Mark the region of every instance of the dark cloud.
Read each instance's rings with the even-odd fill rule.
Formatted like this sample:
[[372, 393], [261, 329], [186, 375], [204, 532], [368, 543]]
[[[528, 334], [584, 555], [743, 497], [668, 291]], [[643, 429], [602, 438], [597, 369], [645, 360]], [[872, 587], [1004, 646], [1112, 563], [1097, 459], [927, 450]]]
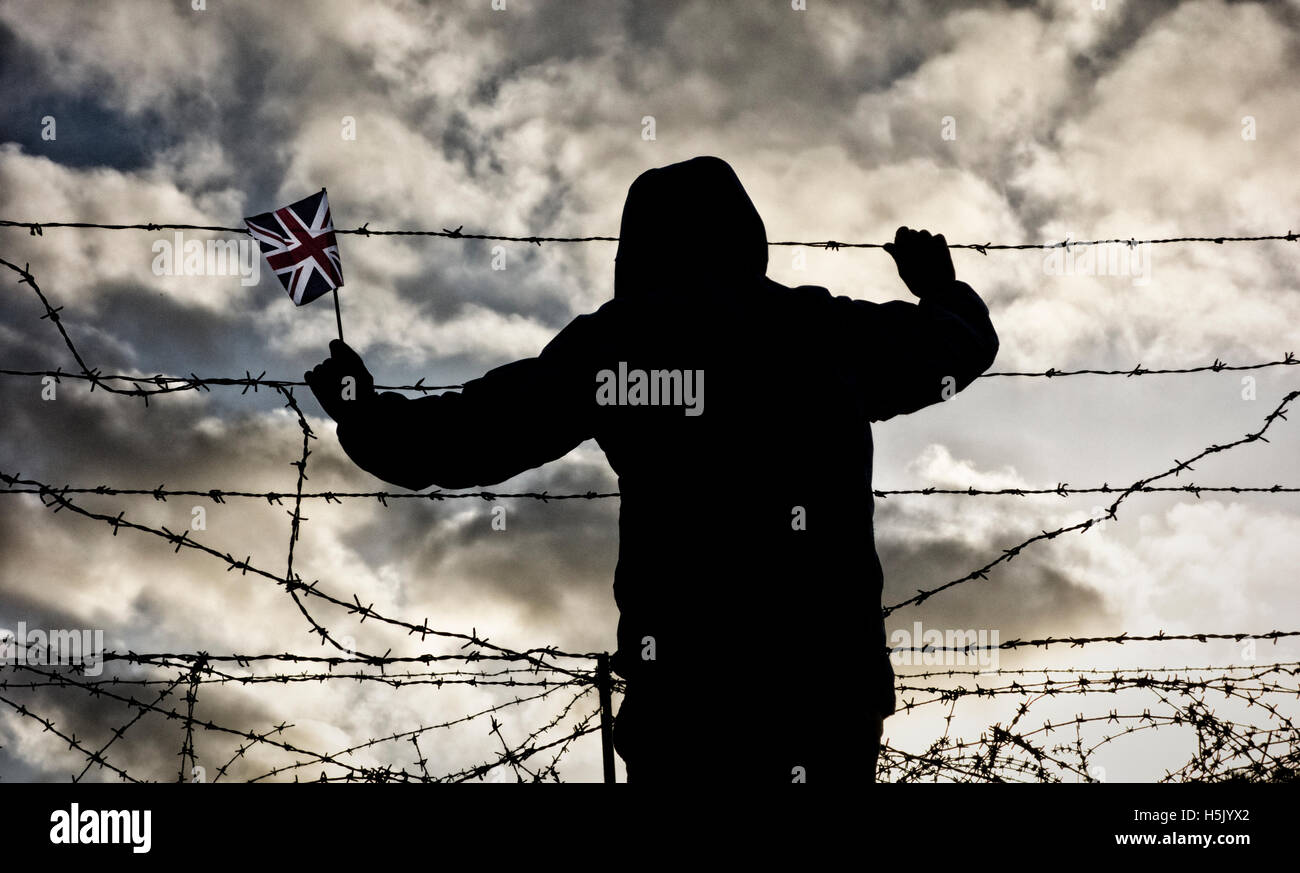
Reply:
[[[990, 579], [967, 582], [918, 606], [901, 609], [887, 620], [887, 628], [910, 627], [914, 621], [939, 629], [997, 629], [1002, 640], [1045, 636], [1077, 635], [1114, 624], [1118, 616], [1101, 593], [1085, 583], [1072, 579], [1068, 570], [1056, 564], [1050, 547], [1038, 546], [1045, 554], [1035, 556], [1030, 550], [989, 572]], [[1000, 554], [1001, 549], [1017, 544], [1034, 534], [1011, 524], [977, 547], [956, 539], [914, 540], [902, 541], [890, 535], [886, 517], [876, 538], [885, 576], [884, 603], [894, 603], [913, 597], [918, 590], [931, 589], [978, 569]]]
[[[526, 621], [564, 636], [591, 636], [587, 615], [574, 616], [568, 609], [576, 601], [591, 601], [612, 626], [614, 613], [611, 584], [617, 553], [618, 500], [608, 499], [546, 501], [511, 499], [492, 502], [477, 500], [405, 501], [370, 522], [345, 533], [341, 539], [369, 563], [383, 563], [399, 555], [411, 584], [407, 595], [415, 600], [436, 590], [441, 597], [498, 602], [523, 611]], [[520, 491], [557, 493], [611, 492], [618, 489], [606, 464], [564, 462], [516, 477], [489, 490], [505, 493]], [[504, 530], [493, 527], [496, 508], [504, 509]]]

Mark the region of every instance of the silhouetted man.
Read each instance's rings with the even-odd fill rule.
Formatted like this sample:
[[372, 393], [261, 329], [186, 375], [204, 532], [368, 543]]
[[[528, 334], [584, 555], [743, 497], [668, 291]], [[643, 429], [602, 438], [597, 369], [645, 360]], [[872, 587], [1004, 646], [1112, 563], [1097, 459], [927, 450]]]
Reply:
[[[830, 782], [874, 780], [883, 719], [896, 704], [881, 612], [882, 570], [873, 544], [870, 424], [951, 398], [991, 365], [999, 345], [984, 302], [956, 277], [944, 237], [900, 227], [888, 250], [918, 303], [860, 301], [813, 286], [787, 288], [768, 279], [766, 228], [730, 166], [716, 157], [701, 157], [642, 173], [630, 187], [623, 213], [612, 300], [567, 325], [537, 357], [500, 366], [456, 392], [416, 399], [376, 392], [357, 354], [340, 342], [331, 343], [332, 356], [306, 376], [326, 412], [338, 421], [339, 442], [358, 466], [391, 483], [413, 489], [486, 487], [563, 456], [586, 439], [595, 438], [619, 478], [620, 546], [613, 593], [620, 612], [614, 668], [627, 682], [614, 736], [632, 782]], [[356, 400], [339, 399], [345, 376], [356, 379]]]

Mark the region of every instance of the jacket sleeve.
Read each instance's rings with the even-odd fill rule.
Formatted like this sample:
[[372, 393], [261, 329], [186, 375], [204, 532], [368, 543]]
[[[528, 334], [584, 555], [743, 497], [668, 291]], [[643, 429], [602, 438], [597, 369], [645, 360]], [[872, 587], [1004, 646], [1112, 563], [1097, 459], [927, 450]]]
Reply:
[[869, 419], [878, 421], [915, 411], [947, 399], [965, 388], [992, 365], [1000, 345], [986, 305], [970, 286], [957, 280], [950, 286], [930, 290], [916, 303], [901, 301], [874, 303], [841, 296], [833, 299], [835, 323], [842, 332], [842, 347], [850, 350], [849, 370], [856, 374]]
[[495, 484], [522, 472], [563, 456], [591, 436], [595, 381], [588, 364], [588, 341], [593, 332], [592, 315], [578, 316], [536, 357], [505, 364], [465, 384], [460, 391], [413, 399], [391, 392], [380, 393], [337, 427], [341, 446], [358, 466], [385, 481], [416, 491], [427, 487], [462, 488]]

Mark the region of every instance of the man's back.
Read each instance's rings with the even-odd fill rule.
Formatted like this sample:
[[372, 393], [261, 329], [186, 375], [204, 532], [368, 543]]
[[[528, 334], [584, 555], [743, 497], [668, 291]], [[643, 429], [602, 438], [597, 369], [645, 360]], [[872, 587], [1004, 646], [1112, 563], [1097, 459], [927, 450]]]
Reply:
[[[620, 556], [615, 589], [622, 614], [617, 669], [630, 679], [691, 670], [705, 640], [776, 654], [787, 645], [774, 637], [793, 631], [754, 622], [784, 615], [809, 592], [800, 579], [783, 576], [829, 550], [846, 557], [856, 552], [857, 593], [864, 593], [861, 556], [870, 550], [870, 436], [863, 402], [833, 343], [826, 342], [830, 295], [761, 281], [747, 286], [715, 289], [685, 305], [670, 300], [612, 301], [592, 316], [595, 349], [573, 350], [589, 359], [582, 369], [649, 374], [678, 373], [694, 379], [696, 409], [675, 405], [596, 405], [590, 428], [618, 477], [621, 495]], [[845, 580], [826, 580], [822, 602], [839, 601], [853, 595]], [[654, 662], [640, 656], [645, 636], [655, 637]], [[686, 628], [699, 625], [699, 632], [682, 636]], [[557, 353], [567, 354], [561, 333]]]
[[[620, 609], [616, 670], [628, 679], [628, 696], [619, 724], [620, 748], [634, 773], [674, 779], [741, 768], [757, 776], [755, 756], [787, 739], [792, 728], [819, 716], [830, 670], [849, 688], [868, 672], [881, 708], [890, 690], [879, 609], [881, 577], [872, 546], [870, 482], [871, 442], [863, 405], [832, 344], [825, 341], [828, 294], [760, 282], [730, 290], [719, 289], [685, 307], [614, 300], [598, 313], [607, 356], [619, 356], [634, 370], [696, 370], [703, 378], [703, 413], [692, 416], [677, 408], [615, 407], [598, 411], [593, 432], [619, 478], [622, 499], [615, 597]], [[785, 782], [799, 761], [782, 759], [770, 769]]]

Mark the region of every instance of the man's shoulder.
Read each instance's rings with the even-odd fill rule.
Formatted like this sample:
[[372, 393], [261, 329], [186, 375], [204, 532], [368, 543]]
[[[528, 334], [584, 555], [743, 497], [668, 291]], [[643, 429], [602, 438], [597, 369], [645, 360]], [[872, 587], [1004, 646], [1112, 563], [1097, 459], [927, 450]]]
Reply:
[[784, 285], [769, 278], [763, 281], [763, 289], [768, 293], [783, 299], [813, 302], [828, 301], [833, 296], [827, 287], [808, 284], [793, 286]]
[[806, 300], [813, 303], [829, 303], [834, 296], [829, 289], [823, 286], [811, 285], [800, 285], [788, 289], [792, 294], [796, 295], [799, 299]]
[[593, 311], [576, 315], [560, 330], [542, 352], [544, 357], [579, 357], [602, 349], [613, 342], [629, 319], [625, 301], [610, 299]]

